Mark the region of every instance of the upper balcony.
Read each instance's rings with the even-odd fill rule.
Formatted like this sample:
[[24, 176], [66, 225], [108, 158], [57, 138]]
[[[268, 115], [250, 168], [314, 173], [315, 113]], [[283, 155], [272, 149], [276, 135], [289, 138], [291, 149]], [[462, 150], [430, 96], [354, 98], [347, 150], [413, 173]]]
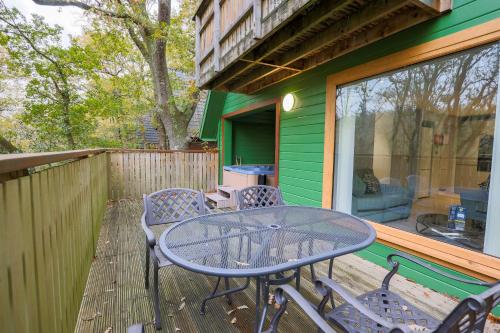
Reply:
[[198, 86], [205, 89], [253, 93], [368, 44], [442, 14], [451, 9], [451, 0], [256, 0], [202, 0], [196, 12], [196, 69]]

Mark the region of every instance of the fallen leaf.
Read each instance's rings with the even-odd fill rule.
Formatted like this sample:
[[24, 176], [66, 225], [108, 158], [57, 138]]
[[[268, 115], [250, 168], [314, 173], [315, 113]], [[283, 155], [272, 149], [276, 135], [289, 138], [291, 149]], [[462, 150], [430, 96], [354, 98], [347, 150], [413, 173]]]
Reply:
[[249, 266], [250, 264], [249, 263], [241, 262], [235, 260], [235, 263], [241, 266]]
[[237, 322], [237, 318], [235, 316], [230, 322], [231, 324], [235, 324]]
[[185, 302], [183, 302], [179, 305], [178, 310], [181, 311], [185, 306]]
[[408, 309], [409, 308], [405, 305], [403, 305], [401, 306], [404, 311], [407, 311]]
[[175, 332], [177, 332], [181, 331], [181, 329], [176, 327], [175, 330]]
[[229, 311], [228, 310], [227, 315], [229, 315], [235, 311], [237, 310], [235, 309], [233, 309]]
[[83, 318], [81, 319], [84, 321], [91, 321], [98, 317], [99, 317], [103, 314], [99, 313], [101, 312], [98, 312], [94, 313], [91, 317]]
[[248, 309], [248, 306], [244, 305], [240, 305], [242, 306], [238, 306], [237, 309], [239, 310]]
[[427, 328], [419, 325], [413, 324], [407, 326], [412, 330], [416, 332], [427, 332], [428, 330]]
[[112, 331], [112, 327], [108, 327], [104, 332], [105, 333], [111, 333]]
[[182, 302], [184, 302], [186, 299], [186, 297], [183, 297], [179, 300]]

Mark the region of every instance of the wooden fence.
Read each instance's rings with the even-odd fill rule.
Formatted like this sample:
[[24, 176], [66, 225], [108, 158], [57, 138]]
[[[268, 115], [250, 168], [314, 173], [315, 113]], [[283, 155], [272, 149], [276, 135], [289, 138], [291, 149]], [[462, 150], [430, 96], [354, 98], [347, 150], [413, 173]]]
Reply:
[[148, 194], [168, 187], [185, 187], [210, 192], [216, 190], [218, 179], [218, 152], [204, 151], [175, 151], [171, 152], [145, 151], [111, 151], [110, 156], [110, 168], [109, 195], [110, 199], [117, 200], [123, 198], [141, 198], [144, 193]]
[[[106, 153], [102, 153], [87, 151], [86, 155], [97, 154], [30, 175], [0, 183], [0, 332], [70, 332], [74, 329], [90, 266], [93, 258], [100, 225], [106, 208], [107, 197], [108, 159]], [[6, 156], [1, 162], [1, 169], [7, 172], [14, 163], [28, 163], [30, 159], [37, 159], [36, 154], [21, 154], [19, 158]], [[68, 153], [71, 158], [76, 158], [74, 153]]]

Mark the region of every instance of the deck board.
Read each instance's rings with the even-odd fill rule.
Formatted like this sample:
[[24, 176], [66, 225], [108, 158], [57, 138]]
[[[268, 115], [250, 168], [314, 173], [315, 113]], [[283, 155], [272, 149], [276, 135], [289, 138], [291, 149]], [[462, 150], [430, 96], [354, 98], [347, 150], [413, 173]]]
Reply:
[[[121, 200], [109, 205], [101, 230], [95, 257], [90, 272], [80, 310], [75, 332], [125, 332], [127, 327], [135, 323], [146, 323], [146, 332], [155, 332], [153, 325], [153, 307], [151, 295], [144, 287], [144, 235], [139, 223], [142, 212], [142, 202], [138, 200]], [[210, 291], [216, 279], [171, 266], [160, 270], [160, 295], [163, 332], [252, 332], [255, 308], [255, 286], [253, 282], [246, 291], [233, 295], [233, 305], [229, 306], [223, 298], [207, 302], [207, 313], [203, 317], [199, 312], [200, 302]], [[376, 265], [353, 255], [349, 255], [335, 260], [335, 278], [355, 295], [377, 287], [387, 271]], [[394, 289], [412, 298], [424, 309], [442, 317], [456, 305], [456, 301], [396, 275], [392, 285]], [[280, 324], [280, 332], [315, 332], [314, 326], [294, 304], [291, 303]], [[302, 293], [313, 302], [318, 300], [311, 284], [309, 270], [303, 270]], [[319, 263], [317, 269], [319, 274], [325, 273], [328, 263]], [[241, 305], [246, 305], [249, 309], [235, 310], [229, 316], [227, 312]], [[181, 299], [185, 297], [185, 307], [179, 311]], [[231, 279], [231, 285], [244, 282]], [[498, 327], [490, 327], [489, 331], [496, 332]], [[236, 317], [236, 324], [229, 323]]]

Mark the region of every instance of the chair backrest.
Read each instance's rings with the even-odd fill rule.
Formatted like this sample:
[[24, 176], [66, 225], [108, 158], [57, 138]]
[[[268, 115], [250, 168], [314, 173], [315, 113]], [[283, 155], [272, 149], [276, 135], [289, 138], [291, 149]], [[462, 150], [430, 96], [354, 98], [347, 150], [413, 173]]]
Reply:
[[445, 318], [443, 322], [435, 332], [444, 333], [458, 333], [479, 332], [483, 332], [487, 318], [492, 309], [500, 303], [500, 282], [498, 282], [493, 286], [479, 295], [475, 296], [471, 296], [465, 299]]
[[205, 214], [204, 196], [202, 192], [196, 191], [191, 189], [177, 188], [171, 188], [152, 193], [152, 194], [144, 196], [144, 202], [146, 213], [146, 223], [148, 226], [155, 225], [178, 222], [189, 218]]
[[280, 189], [276, 187], [261, 185], [257, 185], [244, 188], [239, 191], [237, 197], [238, 202], [237, 207], [240, 210], [255, 208], [278, 206], [284, 205], [284, 203]]

